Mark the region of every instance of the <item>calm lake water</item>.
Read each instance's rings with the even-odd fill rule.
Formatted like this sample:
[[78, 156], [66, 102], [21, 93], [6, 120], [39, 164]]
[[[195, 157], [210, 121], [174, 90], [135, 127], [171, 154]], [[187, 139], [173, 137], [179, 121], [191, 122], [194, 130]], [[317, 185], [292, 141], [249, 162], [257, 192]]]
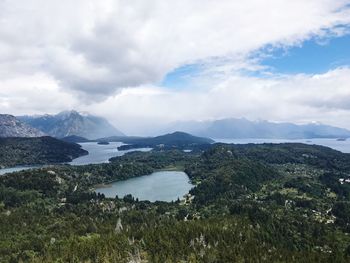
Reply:
[[0, 169], [0, 175], [3, 175], [7, 173], [17, 172], [19, 171], [32, 169], [44, 167], [41, 165], [37, 165], [35, 166], [19, 166], [10, 168], [6, 168]]
[[[123, 155], [128, 152], [135, 151], [150, 151], [152, 148], [144, 148], [134, 149], [123, 151], [118, 151], [117, 147], [123, 144], [120, 142], [112, 142], [107, 145], [100, 145], [95, 142], [88, 142], [86, 143], [80, 143], [83, 149], [87, 150], [89, 153], [89, 155], [82, 156], [73, 160], [73, 161], [68, 164], [73, 165], [84, 165], [91, 164], [108, 163], [110, 158]], [[20, 166], [9, 168], [0, 169], [0, 175], [8, 173], [16, 172], [24, 170], [39, 168], [44, 167], [44, 165], [34, 165], [32, 166]]]
[[86, 143], [80, 143], [83, 149], [88, 151], [89, 155], [82, 156], [73, 160], [73, 161], [68, 164], [75, 165], [84, 165], [91, 164], [108, 163], [110, 158], [118, 156], [121, 156], [128, 152], [135, 151], [149, 151], [153, 149], [151, 148], [143, 148], [133, 149], [124, 151], [120, 151], [116, 148], [124, 144], [120, 142], [110, 142], [110, 144], [106, 145], [100, 145], [95, 142], [88, 142]]
[[102, 193], [107, 197], [114, 198], [117, 194], [119, 198], [121, 198], [130, 193], [134, 198], [138, 198], [140, 200], [148, 200], [152, 202], [157, 201], [175, 201], [179, 198], [181, 199], [193, 186], [190, 182], [187, 173], [176, 171], [159, 171], [161, 172], [156, 172], [149, 175], [138, 177], [112, 183], [106, 187], [96, 189], [96, 192]]
[[332, 148], [336, 150], [340, 151], [344, 153], [350, 153], [350, 139], [349, 139], [345, 141], [338, 141], [335, 139], [325, 139], [321, 138], [323, 139], [297, 139], [293, 140], [277, 139], [215, 139], [216, 142], [230, 143], [239, 144], [256, 143], [254, 144], [271, 143], [287, 143], [285, 142], [294, 143], [303, 143], [313, 145], [313, 144], [320, 145]]

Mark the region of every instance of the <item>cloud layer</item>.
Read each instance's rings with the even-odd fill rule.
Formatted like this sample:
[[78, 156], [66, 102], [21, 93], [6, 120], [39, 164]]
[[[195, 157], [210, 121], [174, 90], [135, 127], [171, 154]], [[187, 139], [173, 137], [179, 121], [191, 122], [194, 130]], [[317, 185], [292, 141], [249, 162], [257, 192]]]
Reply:
[[176, 121], [217, 119], [231, 117], [239, 118], [243, 116], [253, 120], [260, 119], [266, 119], [283, 122], [288, 121], [299, 123], [306, 123], [317, 121], [343, 127], [350, 128], [350, 99], [350, 68], [339, 68], [320, 75], [308, 75], [302, 74], [291, 76], [282, 76], [265, 79], [236, 75], [217, 82], [204, 92], [203, 90], [165, 90], [159, 87], [145, 87], [133, 89], [126, 89], [119, 94], [102, 103], [98, 103], [88, 107], [95, 112], [107, 116], [127, 132], [135, 134], [148, 133], [153, 133], [165, 125]]
[[[293, 1], [271, 0], [266, 1], [254, 0], [241, 1], [185, 0], [172, 1], [154, 0], [112, 1], [72, 0], [52, 1], [42, 0], [12, 1], [0, 0], [0, 111], [18, 114], [54, 112], [72, 107], [108, 115], [114, 122], [125, 123], [126, 129], [131, 131], [135, 127], [129, 124], [131, 118], [147, 118], [161, 121], [194, 118], [199, 119], [235, 116], [296, 120], [303, 121], [303, 111], [307, 110], [310, 119], [322, 120], [335, 113], [340, 114], [339, 120], [347, 116], [349, 95], [346, 86], [348, 68], [340, 68], [319, 76], [308, 75], [257, 77], [248, 77], [240, 74], [241, 70], [256, 70], [260, 68], [259, 61], [251, 57], [263, 48], [284, 47], [301, 45], [304, 40], [345, 34], [350, 21], [349, 0], [297, 0]], [[187, 64], [199, 64], [206, 70], [192, 82], [194, 88], [190, 90], [170, 91], [158, 85], [168, 73]]]

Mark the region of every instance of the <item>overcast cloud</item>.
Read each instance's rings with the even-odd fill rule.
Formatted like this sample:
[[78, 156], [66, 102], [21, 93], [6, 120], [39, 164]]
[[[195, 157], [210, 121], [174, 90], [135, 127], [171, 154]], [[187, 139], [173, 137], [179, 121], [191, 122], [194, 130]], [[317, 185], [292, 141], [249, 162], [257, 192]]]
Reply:
[[[302, 45], [303, 41], [313, 38], [321, 39], [346, 34], [350, 23], [350, 1], [338, 0], [269, 0], [265, 1], [257, 0], [236, 1], [190, 0], [167, 1], [161, 0], [129, 0], [111, 1], [67, 0], [56, 1], [40, 0], [12, 1], [0, 0], [0, 111], [15, 114], [50, 113], [73, 108], [105, 116], [119, 128], [127, 132], [136, 134], [147, 131], [147, 125], [180, 120], [238, 117], [300, 122], [318, 121], [350, 128], [350, 83], [350, 69], [346, 67], [332, 69], [322, 74], [276, 75], [266, 69], [263, 77], [244, 75], [242, 70], [262, 70], [259, 60], [252, 56], [268, 44], [269, 48]], [[191, 81], [193, 87], [173, 90], [159, 84], [168, 73], [183, 65], [200, 63], [205, 70]]]

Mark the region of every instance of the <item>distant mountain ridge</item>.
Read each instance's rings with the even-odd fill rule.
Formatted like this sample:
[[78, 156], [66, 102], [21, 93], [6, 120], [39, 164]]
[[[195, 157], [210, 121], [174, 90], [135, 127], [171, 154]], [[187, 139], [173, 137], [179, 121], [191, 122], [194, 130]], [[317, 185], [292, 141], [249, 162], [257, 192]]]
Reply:
[[264, 139], [299, 139], [322, 138], [349, 138], [350, 134], [349, 130], [328, 125], [310, 123], [312, 124], [299, 125], [291, 123], [277, 123], [266, 121], [251, 121], [246, 119], [228, 118], [230, 119], [225, 119], [210, 121], [196, 122], [198, 121], [181, 122], [173, 124], [168, 130], [179, 130], [193, 134], [198, 136], [202, 136], [211, 138], [232, 139], [236, 138], [241, 139], [255, 138]]
[[18, 118], [22, 121], [35, 128], [42, 131], [47, 134], [54, 137], [58, 138], [62, 138], [74, 135], [75, 136], [83, 137], [89, 139], [94, 139], [103, 137], [114, 136], [124, 136], [124, 134], [113, 126], [106, 120], [103, 118], [87, 114], [82, 114], [76, 111], [72, 110], [73, 111], [65, 111], [55, 115], [29, 116], [19, 116]]
[[43, 136], [46, 134], [45, 133], [39, 130], [34, 128], [27, 124], [19, 120], [14, 116], [6, 114], [0, 114], [0, 137], [38, 137]]

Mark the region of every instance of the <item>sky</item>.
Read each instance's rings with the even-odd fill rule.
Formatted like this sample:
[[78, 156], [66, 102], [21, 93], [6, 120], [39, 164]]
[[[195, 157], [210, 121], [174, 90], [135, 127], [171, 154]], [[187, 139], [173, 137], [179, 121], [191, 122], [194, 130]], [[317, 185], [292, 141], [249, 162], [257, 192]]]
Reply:
[[41, 0], [0, 0], [0, 112], [16, 115], [53, 113], [73, 109], [105, 117], [118, 128], [128, 134], [139, 135], [151, 133], [172, 122], [194, 120], [209, 120], [234, 117], [281, 122], [305, 123], [318, 122], [350, 129], [350, 0], [248, 0], [242, 1], [220, 0], [179, 0], [175, 1], [159, 0], [63, 0], [59, 1]]

